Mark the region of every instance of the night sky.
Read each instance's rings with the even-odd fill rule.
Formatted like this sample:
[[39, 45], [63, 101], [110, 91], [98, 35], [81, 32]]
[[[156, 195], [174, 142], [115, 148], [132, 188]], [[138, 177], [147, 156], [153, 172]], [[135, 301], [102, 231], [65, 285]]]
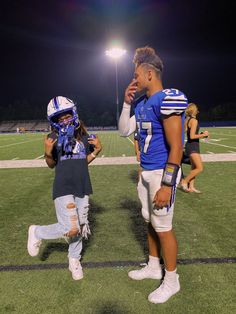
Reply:
[[[164, 62], [163, 84], [165, 88], [177, 88], [183, 91], [190, 101], [197, 103], [202, 110], [221, 104], [232, 102], [236, 105], [235, 82], [236, 61], [235, 52], [234, 16], [233, 1], [222, 1], [218, 4], [214, 1], [191, 1], [163, 0], [155, 1], [129, 0], [117, 1], [113, 0], [81, 1], [70, 0], [26, 1], [7, 1], [1, 4], [0, 12], [1, 52], [1, 89], [0, 108], [6, 108], [10, 104], [14, 105], [23, 102], [46, 109], [47, 104], [52, 97], [59, 95], [70, 97], [76, 101], [79, 109], [85, 107], [90, 111], [100, 113], [115, 107], [115, 64], [104, 53], [111, 45], [112, 41], [118, 42], [127, 50], [127, 54], [119, 61], [118, 68], [120, 105], [122, 105], [124, 89], [133, 76], [133, 67], [132, 60], [135, 48], [147, 45], [154, 47]], [[24, 119], [28, 118], [26, 110]]]

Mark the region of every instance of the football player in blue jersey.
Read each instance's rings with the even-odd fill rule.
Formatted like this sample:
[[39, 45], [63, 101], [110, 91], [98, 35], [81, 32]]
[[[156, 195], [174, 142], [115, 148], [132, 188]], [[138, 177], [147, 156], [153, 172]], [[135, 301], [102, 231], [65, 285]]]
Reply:
[[[131, 279], [140, 280], [147, 278], [158, 279], [162, 279], [163, 275], [162, 268], [160, 263], [161, 251], [164, 260], [165, 272], [164, 278], [160, 286], [148, 296], [148, 300], [153, 303], [163, 303], [180, 290], [179, 276], [176, 269], [177, 261], [177, 241], [172, 227], [175, 193], [181, 174], [180, 167], [183, 149], [184, 131], [184, 120], [185, 110], [188, 104], [186, 96], [180, 91], [176, 89], [163, 89], [162, 78], [163, 63], [153, 48], [149, 47], [137, 48], [133, 61], [135, 65], [135, 76], [133, 80], [126, 89], [123, 107], [119, 122], [119, 131], [122, 136], [128, 136], [134, 132], [138, 128], [140, 139], [140, 163], [142, 170], [138, 185], [138, 193], [142, 206], [142, 215], [148, 226], [148, 236], [149, 258], [148, 264], [142, 269], [130, 271], [128, 275]], [[135, 92], [146, 92], [141, 98], [134, 102]], [[135, 114], [130, 117], [131, 105], [135, 105]]]

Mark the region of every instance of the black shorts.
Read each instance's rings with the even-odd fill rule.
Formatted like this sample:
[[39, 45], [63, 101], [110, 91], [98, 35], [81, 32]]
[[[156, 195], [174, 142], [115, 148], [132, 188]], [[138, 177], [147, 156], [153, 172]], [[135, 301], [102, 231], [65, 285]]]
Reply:
[[199, 142], [193, 142], [189, 143], [187, 142], [185, 146], [185, 155], [189, 156], [193, 153], [197, 153], [200, 154], [200, 147]]

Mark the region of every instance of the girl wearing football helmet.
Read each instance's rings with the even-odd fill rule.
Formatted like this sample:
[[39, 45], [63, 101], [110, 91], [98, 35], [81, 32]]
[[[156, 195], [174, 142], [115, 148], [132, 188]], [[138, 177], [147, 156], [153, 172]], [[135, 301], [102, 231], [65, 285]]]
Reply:
[[83, 272], [80, 262], [82, 247], [82, 238], [88, 238], [90, 231], [88, 219], [89, 201], [89, 196], [92, 192], [92, 188], [88, 168], [88, 164], [96, 158], [97, 154], [101, 151], [102, 147], [101, 143], [98, 137], [90, 138], [82, 121], [79, 119], [75, 103], [67, 97], [58, 96], [52, 99], [49, 103], [47, 109], [47, 115], [51, 125], [52, 131], [45, 139], [45, 160], [49, 168], [55, 168], [55, 176], [53, 186], [53, 198], [55, 206], [58, 223], [43, 226], [35, 225], [30, 225], [28, 233], [28, 253], [32, 256], [38, 256], [40, 246], [43, 239], [55, 239], [64, 237], [69, 245], [68, 255], [69, 261], [69, 269], [72, 273], [73, 280], [78, 280], [83, 278]]

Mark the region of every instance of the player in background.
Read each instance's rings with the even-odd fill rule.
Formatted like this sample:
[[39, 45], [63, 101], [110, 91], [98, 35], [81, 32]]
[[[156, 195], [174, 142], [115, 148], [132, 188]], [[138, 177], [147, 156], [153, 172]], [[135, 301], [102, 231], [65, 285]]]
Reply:
[[[61, 96], [53, 98], [49, 103], [47, 110], [47, 115], [53, 131], [45, 138], [45, 159], [49, 168], [55, 168], [55, 176], [53, 186], [53, 198], [58, 222], [54, 224], [41, 226], [37, 225], [30, 225], [28, 232], [28, 241], [27, 245], [28, 253], [32, 256], [37, 256], [43, 239], [52, 239], [65, 238], [69, 245], [68, 253], [69, 263], [69, 268], [75, 281], [83, 278], [83, 272], [80, 262], [82, 247], [82, 238], [88, 238], [90, 231], [88, 218], [89, 204], [89, 196], [92, 192], [92, 188], [88, 170], [88, 164], [94, 160], [102, 148], [101, 144], [98, 138], [89, 138], [88, 134], [83, 124], [79, 119], [76, 107], [72, 100]], [[93, 150], [89, 149], [93, 144]]]
[[[163, 89], [162, 78], [163, 63], [153, 48], [149, 47], [137, 48], [133, 61], [135, 65], [135, 77], [126, 90], [123, 107], [119, 122], [119, 131], [122, 136], [128, 136], [134, 132], [138, 126], [140, 138], [140, 163], [142, 170], [138, 186], [138, 193], [142, 206], [142, 215], [148, 226], [148, 236], [149, 258], [148, 264], [144, 268], [132, 271], [128, 274], [131, 279], [140, 280], [148, 278], [157, 279], [161, 279], [163, 275], [162, 268], [160, 264], [161, 251], [164, 259], [165, 273], [164, 279], [159, 287], [148, 296], [148, 300], [153, 303], [163, 303], [180, 290], [179, 276], [176, 269], [177, 259], [177, 241], [172, 227], [172, 223], [176, 186], [180, 177], [180, 166], [183, 150], [184, 131], [183, 127], [184, 121], [184, 113], [188, 103], [185, 95], [180, 91], [176, 89]], [[135, 114], [130, 117], [131, 107], [136, 92], [140, 92], [145, 91], [145, 96], [140, 98], [135, 105]]]
[[190, 103], [187, 108], [186, 111], [185, 129], [187, 133], [187, 141], [185, 145], [185, 155], [190, 158], [191, 169], [190, 173], [181, 180], [180, 187], [183, 191], [187, 192], [202, 193], [197, 189], [196, 189], [194, 185], [196, 176], [200, 174], [203, 170], [203, 165], [202, 160], [200, 154], [200, 146], [199, 139], [208, 138], [210, 133], [207, 131], [201, 132], [199, 135], [199, 123], [197, 117], [199, 111], [197, 105], [193, 103]]

